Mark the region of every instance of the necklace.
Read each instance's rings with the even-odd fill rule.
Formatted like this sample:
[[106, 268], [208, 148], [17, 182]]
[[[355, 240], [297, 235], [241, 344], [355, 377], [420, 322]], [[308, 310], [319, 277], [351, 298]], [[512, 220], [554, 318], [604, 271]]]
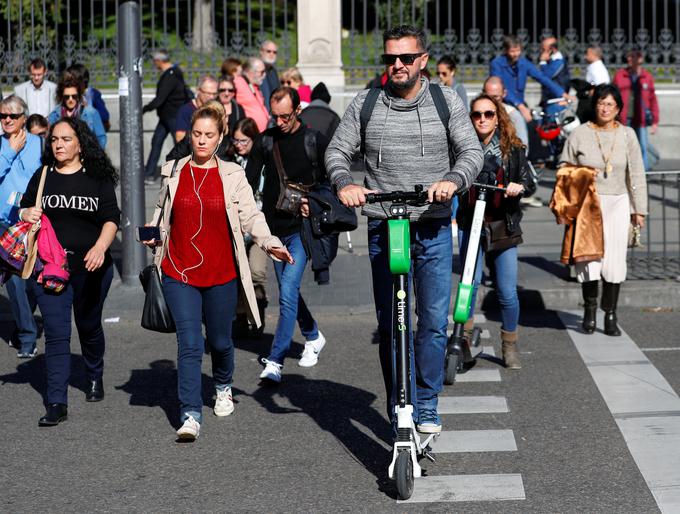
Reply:
[[591, 129], [593, 127], [596, 138], [597, 143], [605, 165], [604, 172], [604, 178], [607, 179], [609, 173], [613, 172], [613, 166], [610, 161], [615, 147], [617, 142], [618, 130], [615, 130], [614, 135], [614, 139], [608, 154], [609, 155], [605, 155], [602, 146], [599, 134], [599, 130], [591, 123]]

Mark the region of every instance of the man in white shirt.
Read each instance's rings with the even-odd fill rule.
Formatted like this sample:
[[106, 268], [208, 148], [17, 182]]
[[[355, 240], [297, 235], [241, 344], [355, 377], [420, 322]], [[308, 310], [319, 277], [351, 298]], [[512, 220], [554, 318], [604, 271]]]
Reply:
[[31, 61], [29, 66], [30, 80], [20, 84], [14, 88], [14, 94], [24, 100], [28, 107], [28, 114], [39, 114], [46, 117], [53, 111], [56, 106], [56, 84], [46, 79], [47, 69], [45, 62], [42, 59], [38, 58]]
[[586, 71], [586, 81], [594, 86], [611, 83], [609, 73], [601, 58], [602, 56], [602, 49], [597, 46], [591, 46], [587, 48], [585, 55], [585, 59], [588, 64]]

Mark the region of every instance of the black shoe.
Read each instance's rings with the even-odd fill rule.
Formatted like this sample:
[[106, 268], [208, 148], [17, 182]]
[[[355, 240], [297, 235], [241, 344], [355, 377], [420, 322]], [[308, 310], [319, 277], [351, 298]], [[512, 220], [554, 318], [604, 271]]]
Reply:
[[86, 402], [98, 402], [104, 400], [104, 394], [103, 383], [102, 379], [90, 381], [90, 388], [86, 394]]
[[63, 404], [59, 404], [55, 403], [47, 406], [46, 414], [39, 421], [39, 426], [56, 426], [61, 422], [67, 420], [67, 406]]
[[601, 308], [605, 311], [604, 322], [604, 334], [611, 336], [620, 336], [621, 332], [617, 325], [617, 318], [616, 314], [618, 299], [620, 291], [620, 283], [610, 283], [603, 280], [603, 291], [601, 301]]
[[582, 324], [583, 331], [587, 334], [591, 334], [595, 331], [596, 327], [597, 300], [598, 294], [598, 281], [590, 281], [581, 283], [582, 289], [582, 293], [584, 301], [584, 312]]
[[615, 310], [610, 312], [605, 312], [604, 321], [604, 333], [609, 336], [620, 336], [621, 332], [617, 325], [617, 318]]

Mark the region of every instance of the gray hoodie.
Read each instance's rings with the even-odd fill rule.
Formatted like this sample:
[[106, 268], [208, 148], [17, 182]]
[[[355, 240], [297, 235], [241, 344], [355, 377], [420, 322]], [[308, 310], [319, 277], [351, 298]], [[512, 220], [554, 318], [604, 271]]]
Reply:
[[[366, 128], [366, 187], [381, 192], [400, 190], [413, 190], [415, 185], [422, 184], [426, 189], [437, 181], [446, 180], [454, 182], [461, 191], [467, 189], [482, 168], [483, 154], [478, 138], [469, 118], [468, 112], [458, 95], [450, 88], [442, 88], [450, 113], [449, 123], [451, 146], [454, 157], [451, 164], [449, 159], [446, 132], [429, 91], [429, 81], [422, 77], [420, 90], [415, 98], [408, 100], [392, 95], [387, 88], [381, 92]], [[337, 190], [354, 182], [350, 173], [350, 164], [353, 157], [360, 149], [360, 112], [368, 91], [364, 90], [357, 95], [347, 109], [325, 153], [325, 165], [331, 181]], [[447, 217], [451, 215], [450, 202], [411, 208], [411, 220]], [[380, 205], [365, 205], [361, 213], [371, 217], [385, 218], [386, 214]]]

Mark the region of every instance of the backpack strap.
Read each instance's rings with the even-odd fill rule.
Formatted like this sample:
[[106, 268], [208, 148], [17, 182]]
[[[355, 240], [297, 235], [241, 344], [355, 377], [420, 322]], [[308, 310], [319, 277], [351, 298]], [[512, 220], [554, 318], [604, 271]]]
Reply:
[[366, 129], [376, 103], [382, 89], [380, 88], [371, 88], [368, 93], [365, 99], [360, 112], [360, 140], [361, 138], [360, 150], [361, 154], [365, 156], [365, 145]]
[[315, 182], [317, 181], [318, 173], [317, 174], [318, 166], [317, 137], [317, 132], [312, 129], [305, 128], [304, 139], [304, 143], [305, 153], [307, 157], [311, 163]]
[[441, 121], [445, 128], [447, 137], [447, 143], [450, 148], [450, 132], [449, 127], [450, 111], [443, 93], [439, 85], [430, 83], [429, 87], [430, 93]]

